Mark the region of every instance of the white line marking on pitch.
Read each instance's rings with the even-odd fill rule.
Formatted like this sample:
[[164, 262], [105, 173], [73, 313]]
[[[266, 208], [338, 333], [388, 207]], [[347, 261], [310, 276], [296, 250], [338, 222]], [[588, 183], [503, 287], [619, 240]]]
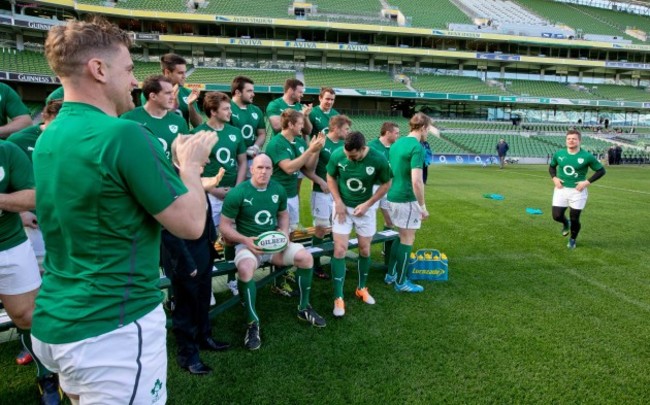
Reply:
[[604, 284], [590, 278], [570, 269], [566, 269], [566, 272], [585, 282], [606, 292], [616, 297], [645, 311], [650, 312], [650, 305], [646, 303], [642, 302], [630, 297], [623, 293]]

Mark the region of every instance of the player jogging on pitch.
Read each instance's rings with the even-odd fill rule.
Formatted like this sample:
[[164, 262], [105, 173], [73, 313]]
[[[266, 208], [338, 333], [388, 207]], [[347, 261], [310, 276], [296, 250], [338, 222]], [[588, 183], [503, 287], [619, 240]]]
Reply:
[[[581, 228], [580, 215], [586, 204], [588, 196], [587, 187], [592, 183], [605, 175], [605, 169], [595, 156], [581, 148], [581, 133], [573, 128], [566, 133], [566, 149], [561, 149], [553, 155], [549, 167], [549, 172], [555, 186], [553, 195], [552, 210], [553, 219], [563, 224], [562, 236], [570, 235], [567, 247], [573, 250], [576, 246], [576, 240]], [[587, 180], [586, 176], [589, 168], [596, 172]], [[569, 210], [569, 220], [565, 216], [567, 206]]]

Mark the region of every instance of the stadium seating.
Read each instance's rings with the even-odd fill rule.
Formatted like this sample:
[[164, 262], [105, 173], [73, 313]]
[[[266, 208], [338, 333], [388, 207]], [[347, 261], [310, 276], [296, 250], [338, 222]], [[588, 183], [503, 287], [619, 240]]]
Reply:
[[[582, 135], [581, 147], [591, 153], [598, 154], [605, 153], [608, 148], [613, 144], [601, 139]], [[556, 136], [533, 136], [531, 138], [550, 145], [555, 150], [566, 147], [566, 137], [562, 135], [558, 135]]]
[[508, 95], [501, 88], [496, 86], [492, 87], [488, 85], [478, 78], [459, 76], [429, 75], [421, 75], [417, 76], [411, 76], [411, 86], [419, 91], [427, 91], [448, 93], [469, 94], [498, 95]]
[[12, 48], [2, 48], [2, 53], [0, 53], [0, 70], [11, 72], [39, 74], [53, 76], [54, 74], [47, 62], [43, 53], [25, 50], [23, 51], [18, 51]]
[[406, 17], [410, 17], [412, 26], [419, 27], [447, 29], [449, 23], [472, 23], [471, 19], [455, 6], [451, 0], [437, 0], [434, 5], [431, 1], [423, 0], [389, 0], [390, 6], [397, 6]]
[[589, 14], [593, 8], [566, 4], [548, 0], [517, 0], [520, 4], [529, 9], [553, 23], [561, 23], [569, 26], [575, 29], [580, 29], [585, 34], [599, 34], [629, 39], [639, 43], [639, 41], [624, 34], [624, 32], [618, 28], [609, 25]]
[[310, 2], [317, 5], [319, 13], [348, 14], [374, 14], [379, 15], [382, 9], [382, 3], [378, 0], [356, 0], [352, 1], [346, 0], [314, 0]]
[[556, 146], [526, 137], [514, 135], [492, 134], [471, 134], [447, 132], [443, 132], [442, 137], [454, 144], [473, 153], [494, 155], [496, 152], [495, 147], [500, 138], [504, 138], [509, 145], [510, 149], [508, 154], [513, 157], [532, 157], [545, 158], [552, 154], [558, 149]]
[[566, 85], [561, 83], [546, 81], [520, 80], [507, 79], [500, 80], [504, 83], [507, 91], [513, 94], [524, 96], [553, 97], [558, 98], [581, 99], [597, 99], [602, 98], [588, 92], [573, 90]]
[[288, 11], [291, 1], [287, 0], [264, 0], [262, 3], [258, 0], [238, 0], [234, 1], [210, 0], [205, 8], [196, 9], [198, 13], [204, 13], [221, 15], [246, 16], [256, 16], [268, 18], [290, 18]]
[[620, 101], [624, 100], [631, 101], [647, 102], [650, 98], [650, 92], [646, 91], [642, 88], [628, 86], [616, 85], [596, 84], [598, 85], [587, 85], [587, 88], [590, 88], [592, 93], [600, 98], [603, 98], [616, 101]]
[[250, 77], [254, 81], [256, 85], [271, 85], [282, 86], [287, 78], [295, 78], [295, 72], [283, 70], [242, 69], [228, 69], [206, 68], [197, 68], [185, 79], [189, 83], [218, 84], [226, 84], [230, 85], [234, 77], [241, 75]]
[[[134, 61], [134, 75], [138, 81], [142, 81], [148, 77], [152, 75], [157, 75], [162, 74], [160, 63], [154, 62], [150, 62]], [[188, 70], [191, 68], [188, 66]]]
[[[137, 10], [145, 10], [169, 12], [187, 12], [186, 1], [180, 0], [120, 0], [114, 2], [114, 7], [119, 8], [123, 8]], [[96, 5], [105, 5], [107, 2], [100, 0], [76, 0], [81, 3]]]
[[540, 18], [519, 5], [510, 1], [498, 0], [457, 0], [475, 17], [492, 19], [501, 23], [509, 22], [509, 23], [541, 25], [547, 23], [544, 19]]
[[310, 87], [315, 87], [328, 86], [338, 88], [361, 89], [384, 90], [399, 90], [406, 91], [410, 90], [405, 85], [395, 82], [386, 72], [354, 71], [334, 70], [312, 69], [304, 69], [305, 86]]

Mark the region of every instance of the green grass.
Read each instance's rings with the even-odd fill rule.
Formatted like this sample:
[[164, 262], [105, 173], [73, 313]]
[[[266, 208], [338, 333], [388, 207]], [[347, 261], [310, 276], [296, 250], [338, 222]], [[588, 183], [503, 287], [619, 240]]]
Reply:
[[[427, 204], [432, 216], [417, 236], [415, 248], [434, 247], [449, 255], [450, 280], [443, 283], [425, 283], [425, 292], [418, 295], [400, 295], [382, 283], [383, 275], [380, 271], [371, 272], [369, 286], [378, 303], [372, 307], [352, 298], [357, 274], [351, 265], [345, 288], [347, 314], [342, 320], [332, 319], [331, 283], [314, 279], [312, 304], [329, 322], [325, 329], [315, 329], [299, 323], [295, 316], [296, 300], [274, 296], [267, 287], [259, 291], [258, 311], [262, 321], [262, 348], [256, 353], [243, 349], [244, 311], [237, 307], [214, 320], [214, 337], [232, 342], [235, 349], [225, 353], [203, 353], [203, 360], [216, 369], [210, 377], [192, 377], [178, 369], [171, 354], [168, 383], [170, 404], [259, 403], [277, 404], [318, 403], [419, 403], [585, 403], [638, 404], [650, 402], [650, 323], [650, 269], [648, 265], [650, 167], [611, 167], [603, 179], [591, 186], [577, 250], [569, 251], [558, 224], [549, 217], [552, 186], [545, 166], [512, 165], [503, 170], [489, 167], [432, 166], [426, 188]], [[36, 399], [32, 367], [15, 367], [13, 359], [19, 348], [17, 342], [0, 344], [0, 362], [3, 372], [0, 387], [0, 403], [26, 403]], [[503, 202], [482, 198], [485, 192], [505, 195]], [[527, 207], [543, 209], [544, 216], [530, 216], [524, 212]], [[169, 353], [174, 354], [174, 337], [169, 335]], [[379, 247], [374, 247], [373, 259], [381, 261]], [[303, 208], [303, 224], [308, 225], [308, 211]], [[307, 184], [303, 185], [303, 201], [307, 201]]]

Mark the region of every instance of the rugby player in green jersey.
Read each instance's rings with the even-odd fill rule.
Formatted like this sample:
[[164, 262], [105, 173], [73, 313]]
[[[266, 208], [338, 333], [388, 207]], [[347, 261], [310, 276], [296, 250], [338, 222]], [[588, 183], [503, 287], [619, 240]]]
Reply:
[[[580, 216], [586, 204], [588, 196], [587, 186], [605, 175], [605, 169], [595, 156], [581, 148], [581, 133], [573, 128], [566, 133], [566, 149], [562, 149], [554, 154], [549, 165], [549, 172], [555, 185], [552, 202], [552, 215], [554, 220], [563, 224], [562, 236], [570, 235], [567, 247], [573, 250], [576, 246], [576, 239], [581, 229]], [[588, 180], [586, 176], [590, 167], [595, 172]], [[567, 206], [569, 210], [569, 220], [565, 216]]]
[[[326, 168], [332, 154], [339, 148], [343, 147], [344, 140], [350, 131], [351, 120], [346, 115], [336, 115], [329, 120], [328, 124], [329, 130], [325, 138], [325, 143], [318, 156], [318, 160], [316, 165], [311, 200], [312, 215], [315, 228], [312, 240], [312, 246], [316, 246], [322, 244], [325, 237], [331, 228], [332, 208], [333, 199], [327, 184], [327, 172]], [[324, 279], [329, 279], [329, 275], [324, 272], [318, 261], [315, 265], [314, 270], [317, 277]]]
[[211, 153], [209, 162], [206, 166], [203, 176], [208, 177], [216, 176], [220, 168], [224, 168], [226, 172], [218, 187], [209, 190], [209, 198], [211, 205], [214, 224], [218, 229], [223, 201], [230, 189], [244, 180], [246, 176], [247, 167], [246, 158], [246, 149], [244, 141], [239, 130], [229, 124], [231, 113], [231, 107], [230, 98], [223, 92], [207, 92], [204, 97], [203, 106], [204, 113], [209, 117], [207, 121], [195, 128], [192, 132], [207, 130], [216, 132], [219, 139]]
[[298, 318], [318, 327], [326, 326], [325, 320], [310, 306], [309, 301], [313, 271], [313, 257], [301, 244], [290, 242], [283, 251], [273, 254], [264, 254], [253, 242], [263, 232], [277, 230], [289, 236], [289, 214], [287, 210], [287, 194], [284, 186], [272, 179], [273, 163], [267, 155], [261, 154], [254, 159], [251, 169], [252, 177], [234, 188], [226, 197], [223, 209], [220, 231], [227, 239], [237, 243], [235, 262], [239, 278], [239, 287], [246, 308], [248, 326], [244, 341], [246, 348], [256, 351], [261, 345], [259, 319], [256, 309], [256, 284], [253, 278], [254, 271], [264, 262], [269, 262], [277, 266], [297, 266], [296, 274], [300, 293], [300, 301], [297, 314]]
[[[33, 173], [30, 159], [14, 144], [0, 139], [0, 298], [9, 317], [18, 328], [23, 346], [29, 353], [33, 354], [29, 331], [31, 327], [34, 308], [34, 301], [41, 285], [41, 279], [38, 263], [32, 245], [25, 234], [19, 213], [34, 209], [35, 205], [35, 195]], [[37, 365], [37, 381], [41, 395], [41, 404], [59, 404], [62, 399], [62, 393], [59, 388], [57, 376], [42, 365], [37, 356], [33, 355]]]
[[196, 240], [204, 231], [206, 199], [199, 175], [217, 138], [214, 132], [205, 132], [176, 139], [179, 174], [174, 171], [161, 146], [140, 124], [117, 117], [134, 107], [130, 92], [137, 85], [128, 48], [132, 44], [131, 35], [97, 16], [90, 22], [71, 21], [50, 29], [44, 46], [48, 62], [65, 87], [65, 100], [58, 116], [41, 135], [33, 154], [37, 212], [47, 251], [42, 285], [36, 300], [32, 323], [32, 341], [35, 353], [49, 369], [59, 373], [61, 386], [73, 403], [134, 403], [163, 404], [167, 397], [166, 317], [161, 304], [162, 294], [157, 285], [159, 278], [160, 224], [179, 237]]
[[[174, 104], [172, 110], [183, 117], [187, 123], [195, 127], [202, 123], [202, 118], [198, 110], [196, 103], [201, 93], [197, 90], [191, 90], [184, 87], [186, 78], [187, 68], [187, 63], [185, 59], [179, 55], [170, 53], [164, 55], [160, 57], [160, 62], [163, 75], [171, 80], [174, 90]], [[143, 92], [140, 98], [142, 104], [146, 104], [146, 99]]]
[[53, 100], [63, 100], [64, 98], [64, 90], [62, 86], [60, 86], [50, 93], [47, 97], [45, 101], [46, 104]]
[[[396, 141], [398, 139], [400, 130], [398, 124], [391, 122], [384, 122], [380, 130], [380, 137], [368, 142], [368, 146], [383, 154], [388, 160], [390, 148]], [[375, 209], [379, 208], [384, 219], [384, 229], [391, 229], [393, 226], [388, 207], [388, 201], [386, 196], [383, 196], [375, 205]], [[372, 187], [374, 192], [380, 186], [376, 185]]]
[[15, 90], [3, 83], [0, 83], [0, 139], [5, 139], [12, 134], [32, 125], [33, 123], [29, 113], [29, 109], [24, 104]]
[[122, 115], [121, 118], [128, 119], [141, 123], [146, 128], [159, 140], [167, 158], [171, 163], [171, 146], [176, 137], [180, 134], [189, 134], [189, 129], [185, 120], [181, 116], [171, 111], [174, 107], [175, 97], [171, 79], [161, 75], [147, 77], [143, 83], [142, 91], [146, 101], [144, 105], [136, 108]]
[[[248, 167], [255, 156], [260, 153], [266, 139], [266, 129], [264, 115], [261, 109], [257, 106], [253, 104], [254, 92], [254, 83], [250, 78], [243, 76], [238, 76], [233, 79], [231, 86], [231, 94], [232, 98], [231, 103], [232, 114], [231, 115], [230, 124], [241, 130], [241, 135], [245, 142], [247, 150]], [[250, 174], [247, 170], [247, 178]]]
[[[272, 128], [274, 136], [280, 133], [282, 129], [280, 115], [287, 109], [293, 109], [302, 113], [305, 117], [309, 117], [313, 108], [311, 104], [303, 106], [300, 102], [304, 94], [304, 84], [298, 79], [292, 78], [286, 80], [284, 86], [284, 92], [283, 96], [272, 101], [267, 106], [266, 113]], [[312, 124], [307, 118], [300, 133], [304, 136], [309, 135], [312, 131]]]
[[422, 172], [424, 161], [424, 150], [420, 143], [427, 135], [432, 125], [431, 119], [423, 113], [417, 113], [409, 121], [409, 135], [399, 139], [390, 147], [389, 160], [393, 175], [393, 182], [387, 196], [390, 217], [398, 230], [400, 238], [400, 243], [393, 243], [389, 258], [388, 272], [385, 278], [386, 284], [394, 284], [395, 291], [416, 293], [423, 291], [423, 287], [413, 283], [408, 279], [407, 268], [407, 261], [412, 249], [416, 232], [421, 226], [422, 221], [428, 218], [429, 214], [426, 208]]
[[292, 231], [300, 223], [298, 191], [298, 173], [314, 164], [325, 142], [325, 137], [321, 135], [312, 139], [307, 149], [300, 150], [301, 145], [296, 142], [300, 137], [305, 121], [303, 114], [293, 109], [286, 109], [281, 116], [281, 133], [277, 136], [272, 137], [266, 148], [266, 153], [273, 162], [273, 171], [272, 178], [285, 187], [288, 199], [289, 225]]
[[311, 122], [312, 126], [311, 136], [317, 135], [318, 133], [322, 132], [326, 135], [328, 134], [329, 130], [328, 126], [331, 118], [339, 114], [333, 107], [335, 99], [335, 92], [333, 88], [329, 87], [322, 87], [319, 96], [319, 105], [313, 108], [309, 116], [309, 121]]
[[[327, 165], [327, 181], [333, 200], [332, 232], [334, 243], [334, 256], [331, 263], [334, 292], [334, 316], [341, 317], [346, 313], [343, 297], [343, 287], [345, 276], [345, 254], [348, 249], [349, 236], [353, 227], [357, 234], [359, 250], [358, 265], [358, 283], [355, 295], [369, 305], [375, 304], [375, 300], [370, 294], [366, 285], [370, 266], [370, 245], [376, 230], [376, 212], [372, 206], [385, 195], [391, 184], [391, 174], [388, 160], [380, 153], [366, 145], [364, 135], [359, 132], [352, 132], [345, 138], [344, 147], [336, 150], [332, 155]], [[374, 193], [371, 185], [379, 184], [379, 188]]]

